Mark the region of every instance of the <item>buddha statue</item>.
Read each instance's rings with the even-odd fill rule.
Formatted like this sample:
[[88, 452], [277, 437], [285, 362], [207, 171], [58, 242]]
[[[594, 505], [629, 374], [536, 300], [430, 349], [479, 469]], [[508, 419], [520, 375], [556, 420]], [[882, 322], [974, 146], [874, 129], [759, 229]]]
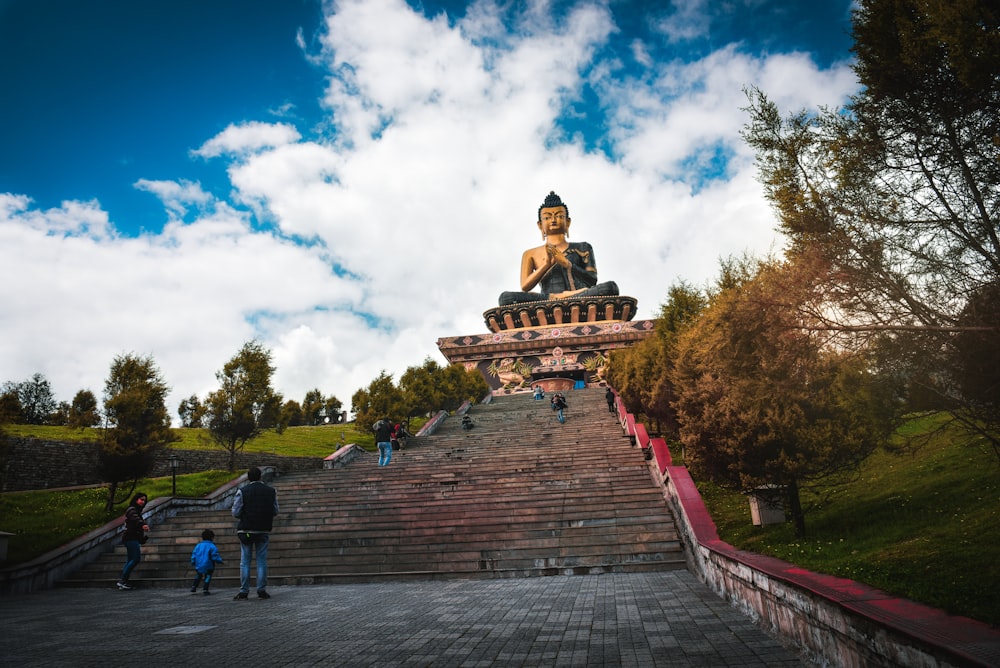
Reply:
[[[521, 270], [521, 291], [508, 291], [500, 294], [499, 306], [541, 301], [573, 299], [600, 296], [619, 296], [618, 286], [613, 282], [598, 283], [596, 265], [593, 249], [588, 242], [568, 242], [571, 221], [566, 204], [552, 190], [539, 208], [537, 224], [544, 240], [543, 245], [526, 250], [522, 255]], [[536, 285], [540, 287], [540, 292], [531, 292]]]

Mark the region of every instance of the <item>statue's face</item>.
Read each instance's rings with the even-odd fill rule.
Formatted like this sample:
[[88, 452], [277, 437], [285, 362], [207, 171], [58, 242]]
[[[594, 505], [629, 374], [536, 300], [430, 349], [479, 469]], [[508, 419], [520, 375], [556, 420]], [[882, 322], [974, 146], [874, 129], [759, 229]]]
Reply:
[[568, 230], [571, 221], [567, 215], [566, 208], [562, 206], [542, 208], [540, 212], [538, 224], [540, 230], [545, 234], [565, 234]]

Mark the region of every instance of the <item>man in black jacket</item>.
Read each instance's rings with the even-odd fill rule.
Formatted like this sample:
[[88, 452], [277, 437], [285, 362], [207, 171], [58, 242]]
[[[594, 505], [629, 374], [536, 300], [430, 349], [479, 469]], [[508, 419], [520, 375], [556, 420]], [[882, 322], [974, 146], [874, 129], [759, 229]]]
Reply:
[[378, 466], [386, 466], [390, 463], [392, 452], [391, 442], [393, 430], [392, 422], [387, 416], [377, 422], [373, 427], [376, 442], [379, 452], [379, 457]]
[[271, 598], [266, 590], [267, 572], [267, 556], [269, 541], [269, 533], [272, 529], [273, 519], [277, 514], [279, 509], [275, 490], [261, 482], [262, 473], [258, 467], [251, 467], [247, 475], [249, 483], [237, 491], [232, 508], [232, 515], [238, 519], [237, 534], [241, 544], [240, 579], [240, 591], [233, 600], [247, 600], [250, 588], [250, 566], [254, 551], [256, 551], [257, 577], [257, 596], [261, 599]]

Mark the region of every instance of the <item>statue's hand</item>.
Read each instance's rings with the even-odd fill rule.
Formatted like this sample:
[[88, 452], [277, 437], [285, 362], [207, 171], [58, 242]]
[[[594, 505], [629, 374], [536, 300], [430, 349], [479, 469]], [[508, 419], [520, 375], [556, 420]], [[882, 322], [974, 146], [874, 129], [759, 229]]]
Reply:
[[571, 268], [571, 262], [566, 258], [564, 252], [552, 245], [546, 245], [546, 251], [551, 261], [552, 261], [567, 269]]

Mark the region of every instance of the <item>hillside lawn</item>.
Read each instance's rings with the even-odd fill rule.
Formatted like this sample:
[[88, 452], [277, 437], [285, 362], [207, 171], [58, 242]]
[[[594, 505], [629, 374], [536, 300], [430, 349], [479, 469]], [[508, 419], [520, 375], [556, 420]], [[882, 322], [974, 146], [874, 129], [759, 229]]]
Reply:
[[738, 548], [773, 556], [814, 571], [852, 579], [894, 594], [1000, 627], [1000, 459], [986, 444], [957, 446], [951, 428], [938, 429], [944, 418], [934, 415], [911, 420], [900, 431], [906, 435], [924, 434], [923, 442], [895, 454], [881, 450], [865, 461], [855, 477], [842, 484], [803, 494], [803, 504], [808, 510], [805, 539], [795, 539], [791, 523], [753, 527], [747, 497], [704, 482], [697, 485], [722, 539]]
[[[326, 457], [343, 444], [356, 444], [368, 450], [375, 450], [374, 433], [358, 428], [355, 422], [333, 425], [289, 427], [280, 434], [273, 430], [268, 430], [246, 444], [243, 451], [249, 453], [267, 453], [288, 456]], [[12, 437], [31, 437], [44, 440], [63, 441], [100, 441], [103, 432], [102, 428], [88, 428], [76, 429], [65, 427], [37, 425], [3, 425], [3, 432]], [[170, 444], [171, 448], [183, 450], [222, 450], [211, 438], [207, 429], [195, 428], [173, 428], [173, 433], [179, 439]], [[413, 419], [409, 429], [415, 433], [426, 419]]]

